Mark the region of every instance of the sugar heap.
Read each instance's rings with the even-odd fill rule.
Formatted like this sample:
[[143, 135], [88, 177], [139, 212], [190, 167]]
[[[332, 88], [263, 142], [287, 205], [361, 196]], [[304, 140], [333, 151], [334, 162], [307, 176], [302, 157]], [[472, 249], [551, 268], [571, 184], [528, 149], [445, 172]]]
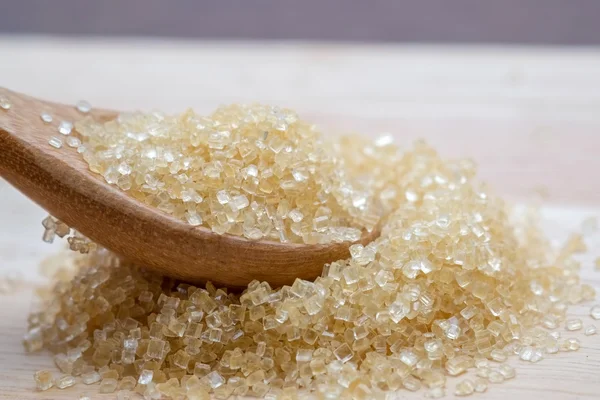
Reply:
[[[474, 371], [478, 378], [462, 380], [456, 387], [456, 395], [468, 395], [514, 377], [516, 372], [505, 362], [512, 355], [533, 363], [552, 353], [579, 349], [577, 338], [562, 339], [555, 329], [565, 325], [569, 305], [595, 298], [594, 289], [579, 280], [579, 266], [571, 256], [582, 248], [576, 238], [555, 251], [530, 219], [515, 219], [504, 201], [476, 180], [476, 167], [467, 160], [446, 161], [423, 142], [403, 153], [385, 136], [371, 143], [366, 138], [344, 137], [332, 144], [339, 174], [357, 182], [367, 181], [373, 202], [386, 214], [381, 237], [366, 246], [352, 245], [350, 258], [325, 265], [322, 276], [313, 282], [298, 280], [292, 285], [274, 289], [264, 282], [253, 282], [240, 294], [207, 284], [204, 288], [173, 280], [119, 260], [107, 250], [97, 249], [86, 255], [74, 254], [63, 262], [77, 265], [71, 274], [65, 273], [43, 297], [44, 308], [30, 316], [25, 345], [30, 352], [46, 348], [54, 352], [56, 365], [66, 375], [56, 380], [44, 370], [35, 375], [40, 389], [70, 386], [79, 380], [86, 384], [99, 383], [100, 393], [135, 391], [148, 398], [203, 399], [243, 395], [292, 400], [310, 392], [317, 398], [383, 399], [389, 391], [424, 389], [430, 398], [443, 396], [447, 377]], [[230, 200], [242, 195], [241, 186], [223, 186], [190, 192], [190, 187], [161, 171], [172, 170], [180, 173], [189, 152], [198, 149], [184, 144], [190, 137], [178, 137], [178, 127], [202, 123], [189, 113], [175, 120], [160, 116], [130, 116], [121, 121], [135, 137], [126, 141], [116, 126], [95, 127], [95, 135], [111, 135], [110, 143], [120, 143], [122, 158], [87, 156], [90, 167], [121, 187], [125, 177], [130, 177], [125, 186], [133, 195], [176, 215], [190, 212], [189, 202], [206, 222], [219, 205], [218, 192], [225, 190]], [[113, 172], [123, 160], [141, 166], [143, 156], [127, 150], [130, 143], [141, 143], [151, 120], [160, 134], [164, 164], [135, 175]], [[320, 182], [335, 169], [325, 156], [298, 162], [293, 168], [302, 168], [308, 182]], [[364, 221], [346, 205], [353, 193], [332, 181], [330, 193], [341, 190], [335, 210], [341, 221]], [[275, 169], [277, 155], [266, 161], [255, 154], [258, 170]], [[285, 229], [271, 229], [293, 237], [291, 205], [284, 220]], [[225, 142], [241, 132], [211, 138], [221, 149], [230, 149]], [[173, 194], [159, 201], [144, 185]], [[248, 202], [261, 204], [263, 194], [249, 194]], [[200, 168], [192, 163], [185, 174], [191, 178]], [[236, 112], [241, 122], [246, 108], [226, 108]], [[322, 140], [306, 133], [306, 145]], [[288, 194], [279, 188], [279, 208]], [[192, 198], [197, 195], [212, 200], [196, 203]], [[204, 148], [205, 164], [215, 165]], [[580, 329], [578, 322], [569, 320], [568, 327]], [[295, 208], [304, 214], [298, 195]], [[190, 199], [181, 199], [181, 191], [188, 191]], [[297, 121], [283, 118], [282, 126]], [[328, 172], [319, 172], [323, 161]], [[600, 308], [591, 314], [600, 319]], [[254, 152], [265, 155], [250, 144]]]
[[254, 240], [263, 239], [310, 244], [359, 240], [363, 228], [370, 230], [379, 222], [380, 210], [373, 202], [373, 179], [359, 180], [347, 174], [343, 158], [332, 141], [325, 137], [290, 110], [258, 105], [248, 106], [234, 105], [218, 109], [206, 118], [189, 111], [179, 116], [166, 116], [159, 113], [147, 114], [138, 113], [122, 115], [115, 120], [101, 125], [89, 117], [77, 123], [76, 127], [84, 139], [84, 157], [91, 170], [102, 175], [108, 183], [115, 185], [137, 199], [196, 226], [205, 225], [217, 233], [239, 235]]

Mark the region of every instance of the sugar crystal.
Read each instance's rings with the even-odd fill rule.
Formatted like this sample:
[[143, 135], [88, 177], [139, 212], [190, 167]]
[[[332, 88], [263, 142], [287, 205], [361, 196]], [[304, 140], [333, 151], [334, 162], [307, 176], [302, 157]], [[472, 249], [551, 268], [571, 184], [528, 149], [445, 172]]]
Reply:
[[36, 388], [41, 391], [49, 390], [54, 384], [54, 379], [51, 372], [45, 370], [41, 370], [34, 373], [34, 379], [36, 384]]
[[56, 379], [55, 383], [56, 387], [60, 389], [64, 389], [75, 385], [76, 381], [75, 377], [74, 377], [70, 375], [64, 375]]
[[454, 394], [457, 396], [466, 396], [470, 395], [474, 392], [475, 386], [474, 388], [474, 384], [471, 380], [467, 379], [460, 382], [456, 385], [456, 388]]
[[70, 135], [71, 132], [73, 128], [73, 123], [68, 121], [61, 121], [58, 127], [58, 131], [63, 135]]
[[585, 334], [586, 336], [590, 336], [596, 334], [597, 331], [595, 326], [594, 325], [590, 325], [585, 328]]
[[90, 103], [84, 100], [81, 100], [76, 103], [76, 108], [79, 112], [84, 113], [88, 113], [91, 111], [91, 107]]
[[40, 118], [41, 118], [43, 122], [47, 123], [51, 123], [53, 121], [53, 117], [48, 113], [45, 112], [41, 113]]
[[572, 331], [578, 330], [582, 328], [583, 324], [584, 323], [580, 320], [582, 319], [571, 319], [566, 321], [566, 325], [565, 326], [567, 330]]
[[94, 371], [87, 372], [82, 374], [81, 377], [83, 383], [87, 385], [93, 384], [98, 382], [102, 379], [100, 375], [97, 371], [93, 370]]
[[49, 139], [48, 143], [51, 145], [49, 146], [51, 146], [58, 149], [62, 147], [62, 141], [60, 138], [53, 136]]
[[116, 389], [118, 385], [117, 379], [111, 378], [107, 378], [102, 380], [98, 389], [99, 393], [113, 393]]
[[12, 104], [10, 103], [9, 99], [3, 96], [0, 96], [0, 108], [7, 111], [11, 108]]
[[600, 305], [596, 305], [590, 308], [590, 315], [593, 319], [598, 320], [600, 320]]
[[153, 371], [149, 370], [145, 370], [141, 371], [138, 381], [139, 384], [145, 385], [149, 384], [152, 380], [153, 376]]

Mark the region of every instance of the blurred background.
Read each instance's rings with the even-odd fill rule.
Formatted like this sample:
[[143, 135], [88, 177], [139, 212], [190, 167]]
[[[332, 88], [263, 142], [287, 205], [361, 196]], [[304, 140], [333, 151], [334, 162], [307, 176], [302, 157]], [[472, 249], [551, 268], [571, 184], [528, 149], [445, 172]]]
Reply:
[[470, 0], [301, 0], [221, 0], [217, 1], [195, 0], [107, 0], [99, 1], [65, 0], [0, 0], [0, 32], [15, 34], [32, 34], [111, 36], [130, 36], [184, 38], [260, 40], [286, 40], [437, 43], [484, 43], [566, 45], [592, 45], [600, 43], [599, 19], [600, 15], [600, 0], [512, 0], [492, 1]]

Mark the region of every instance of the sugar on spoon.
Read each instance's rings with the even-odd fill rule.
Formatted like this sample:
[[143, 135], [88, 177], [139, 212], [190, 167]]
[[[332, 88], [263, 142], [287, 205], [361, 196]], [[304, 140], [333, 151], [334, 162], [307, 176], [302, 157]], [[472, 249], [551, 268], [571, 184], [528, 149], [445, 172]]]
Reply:
[[[324, 264], [348, 257], [350, 242], [313, 245], [264, 241], [253, 241], [238, 236], [217, 234], [205, 227], [196, 227], [140, 202], [108, 183], [100, 176], [90, 171], [87, 164], [74, 148], [59, 145], [65, 138], [59, 131], [61, 121], [68, 121], [61, 128], [70, 131], [69, 123], [85, 117], [76, 107], [49, 102], [0, 88], [0, 118], [0, 176], [54, 216], [104, 247], [129, 260], [166, 275], [192, 282], [211, 281], [216, 284], [231, 287], [243, 287], [255, 279], [269, 282], [273, 287], [292, 283], [296, 278], [313, 279], [320, 275]], [[115, 118], [117, 113], [113, 111], [94, 109], [86, 113], [96, 119], [106, 121]], [[369, 232], [364, 232], [359, 242], [365, 244], [379, 236], [379, 229]]]

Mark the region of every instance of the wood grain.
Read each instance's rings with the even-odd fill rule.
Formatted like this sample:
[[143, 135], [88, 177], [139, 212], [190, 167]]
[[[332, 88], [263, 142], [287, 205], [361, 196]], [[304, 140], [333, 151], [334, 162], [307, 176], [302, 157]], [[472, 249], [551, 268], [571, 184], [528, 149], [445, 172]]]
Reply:
[[[211, 281], [216, 284], [231, 287], [243, 287], [255, 279], [268, 282], [275, 287], [292, 283], [296, 278], [313, 279], [320, 275], [323, 264], [348, 257], [349, 242], [320, 245], [291, 244], [267, 241], [252, 241], [234, 235], [219, 235], [204, 227], [195, 227], [139, 202], [90, 172], [85, 161], [75, 150], [66, 146], [56, 150], [47, 143], [51, 136], [59, 136], [55, 126], [44, 123], [39, 116], [42, 111], [48, 111], [57, 121], [82, 118], [73, 107], [47, 102], [0, 88], [0, 95], [8, 98], [13, 105], [9, 111], [0, 114], [0, 146], [3, 150], [3, 156], [0, 160], [0, 175], [53, 215], [103, 246], [128, 259], [168, 275], [188, 281], [197, 282]], [[378, 229], [364, 233], [360, 241], [366, 244], [379, 235]], [[114, 113], [94, 110], [94, 118], [101, 120], [113, 117]]]
[[[600, 113], [600, 53], [599, 49], [424, 47], [398, 46], [357, 46], [251, 43], [243, 45], [233, 43], [81, 41], [32, 38], [20, 39], [0, 37], [0, 78], [16, 90], [69, 103], [85, 98], [95, 105], [125, 109], [161, 109], [178, 112], [189, 106], [206, 113], [221, 103], [255, 100], [294, 107], [304, 116], [331, 128], [375, 134], [384, 131], [392, 132], [400, 143], [408, 145], [412, 139], [423, 136], [447, 156], [471, 156], [479, 163], [481, 176], [503, 195], [518, 200], [545, 202], [546, 232], [554, 241], [564, 240], [569, 232], [578, 231], [581, 219], [600, 215], [600, 181], [595, 177], [600, 168]], [[3, 270], [22, 271], [26, 280], [21, 291], [0, 298], [0, 398], [24, 400], [76, 400], [82, 391], [96, 392], [83, 386], [64, 391], [33, 392], [32, 371], [53, 366], [48, 354], [25, 355], [19, 345], [33, 297], [30, 281], [40, 279], [34, 271], [40, 258], [56, 249], [39, 241], [43, 211], [7, 185], [0, 182], [0, 265]], [[600, 335], [587, 337], [561, 330], [562, 336], [576, 335], [583, 342], [581, 351], [550, 356], [536, 365], [512, 360], [517, 369], [517, 379], [493, 386], [477, 399], [491, 400], [543, 398], [549, 400], [597, 399], [600, 392]], [[599, 256], [600, 238], [586, 240], [590, 251], [582, 260], [581, 279], [600, 290], [600, 274], [592, 268], [593, 258]], [[589, 304], [572, 308], [571, 313], [590, 325]], [[423, 398], [423, 393], [402, 392], [397, 397], [404, 399]], [[448, 381], [447, 398], [452, 398], [456, 378]], [[40, 59], [44, 60], [44, 73], [40, 72]]]

